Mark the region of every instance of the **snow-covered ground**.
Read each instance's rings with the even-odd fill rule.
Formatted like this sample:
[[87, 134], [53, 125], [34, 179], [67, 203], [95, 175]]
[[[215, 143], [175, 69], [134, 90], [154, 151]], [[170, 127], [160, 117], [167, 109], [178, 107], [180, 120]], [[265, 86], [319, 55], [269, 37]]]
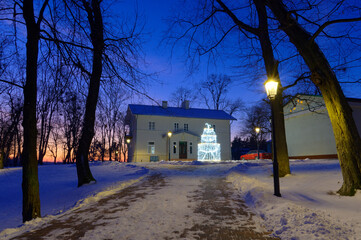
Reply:
[[[165, 176], [172, 176], [175, 180], [169, 183], [169, 186], [176, 186], [175, 193], [191, 188], [189, 176], [190, 165], [201, 168], [201, 170], [191, 172], [192, 176], [197, 174], [210, 176], [220, 173], [219, 169], [227, 173], [227, 181], [231, 182], [239, 191], [239, 197], [243, 199], [251, 210], [259, 216], [253, 219], [268, 230], [273, 232], [272, 235], [285, 239], [361, 239], [361, 194], [359, 190], [355, 197], [342, 197], [334, 193], [341, 187], [342, 177], [338, 160], [305, 160], [291, 161], [292, 174], [280, 180], [282, 198], [274, 197], [273, 192], [272, 163], [266, 160], [247, 161], [224, 164], [212, 164], [206, 165], [195, 162], [191, 163], [171, 162], [128, 164], [115, 162], [91, 163], [91, 169], [98, 182], [77, 189], [76, 169], [74, 165], [47, 165], [39, 167], [40, 193], [43, 216], [58, 214], [70, 209], [86, 206], [114, 193], [142, 179], [148, 172], [160, 171]], [[5, 236], [12, 235], [18, 231], [24, 231], [24, 227], [20, 228], [14, 228], [21, 224], [21, 168], [0, 169], [0, 207], [0, 238]], [[152, 221], [159, 222], [163, 221], [162, 211], [151, 213]], [[181, 218], [181, 214], [189, 214], [177, 208], [172, 213], [175, 219]], [[27, 224], [29, 228], [43, 225], [41, 218]], [[147, 201], [147, 197], [136, 200], [142, 206], [142, 201]], [[155, 201], [163, 198], [159, 195]], [[140, 213], [134, 212], [134, 216]], [[55, 218], [48, 216], [48, 219]]]
[[256, 214], [262, 217], [264, 226], [269, 230], [273, 231], [273, 235], [285, 239], [361, 239], [361, 192], [358, 190], [355, 196], [351, 197], [340, 196], [336, 194], [337, 190], [342, 186], [342, 177], [338, 160], [303, 160], [291, 161], [290, 165], [292, 174], [280, 179], [280, 186], [282, 198], [274, 197], [273, 191], [272, 162], [261, 160], [260, 161], [244, 162], [233, 168], [227, 179], [235, 185], [240, 191], [242, 197], [250, 208], [251, 207]]
[[[77, 186], [77, 177], [75, 164], [67, 165], [60, 164], [56, 165], [51, 164], [47, 165], [39, 166], [39, 182], [41, 206], [41, 212], [42, 216], [58, 214], [76, 206], [96, 200], [95, 196], [100, 197], [105, 193], [109, 194], [127, 186], [135, 181], [139, 180], [142, 176], [148, 173], [148, 169], [142, 167], [129, 164], [122, 164], [118, 162], [94, 162], [89, 164], [92, 172], [97, 181], [97, 184], [92, 184], [79, 188]], [[22, 173], [22, 169], [18, 167], [16, 168], [9, 168], [0, 170], [0, 232], [6, 228], [13, 228], [22, 224], [22, 193], [21, 189]]]

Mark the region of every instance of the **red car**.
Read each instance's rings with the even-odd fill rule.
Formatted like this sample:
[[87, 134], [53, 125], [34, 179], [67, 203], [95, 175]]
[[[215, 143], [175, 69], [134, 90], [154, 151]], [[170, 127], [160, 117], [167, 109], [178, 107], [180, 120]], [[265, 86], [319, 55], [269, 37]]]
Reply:
[[[258, 157], [257, 150], [252, 150], [247, 153], [248, 154], [242, 155], [241, 155], [240, 159], [243, 160], [258, 160]], [[259, 150], [259, 159], [272, 159], [272, 154], [270, 153], [268, 153], [262, 150]]]

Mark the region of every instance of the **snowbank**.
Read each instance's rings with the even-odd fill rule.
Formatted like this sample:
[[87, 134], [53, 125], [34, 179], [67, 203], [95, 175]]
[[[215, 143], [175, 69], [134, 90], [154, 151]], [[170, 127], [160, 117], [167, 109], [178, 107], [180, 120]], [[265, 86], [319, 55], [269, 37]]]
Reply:
[[272, 162], [265, 160], [259, 161], [243, 162], [231, 170], [227, 178], [228, 181], [233, 183], [240, 191], [241, 196], [248, 206], [252, 208], [254, 212], [264, 220], [263, 225], [269, 230], [273, 231], [273, 235], [285, 239], [360, 239], [361, 231], [361, 194], [359, 190], [354, 197], [342, 197], [334, 193], [342, 186], [342, 178], [338, 160], [303, 160], [291, 161], [291, 170], [292, 174], [280, 179], [281, 199], [273, 195]]
[[[39, 181], [42, 217], [61, 213], [73, 207], [78, 207], [84, 204], [95, 201], [99, 198], [124, 188], [136, 180], [148, 173], [148, 169], [140, 166], [116, 162], [93, 162], [89, 164], [93, 175], [98, 182], [77, 188], [77, 177], [75, 164], [69, 165], [47, 165], [39, 166]], [[22, 193], [21, 189], [22, 173], [22, 168], [11, 168], [0, 170], [0, 191], [5, 194], [0, 194], [0, 204], [1, 208], [0, 215], [0, 231], [6, 228], [11, 228], [16, 227], [22, 224]]]

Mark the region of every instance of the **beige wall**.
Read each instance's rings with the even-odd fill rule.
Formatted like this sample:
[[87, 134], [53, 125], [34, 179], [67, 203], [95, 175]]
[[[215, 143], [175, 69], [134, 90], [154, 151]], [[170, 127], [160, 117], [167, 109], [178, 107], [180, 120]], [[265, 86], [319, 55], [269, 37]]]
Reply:
[[[200, 136], [203, 132], [203, 128], [205, 127], [205, 122], [216, 126], [217, 141], [221, 144], [221, 156], [222, 160], [231, 159], [230, 142], [230, 127], [229, 120], [204, 119], [192, 118], [180, 118], [159, 116], [143, 115], [135, 115], [132, 119], [131, 127], [133, 139], [130, 149], [130, 160], [137, 162], [149, 162], [151, 154], [148, 154], [148, 142], [155, 142], [155, 153], [154, 155], [159, 157], [159, 160], [168, 160], [168, 141], [167, 132], [170, 131], [174, 132], [173, 136], [171, 138], [171, 160], [179, 159], [179, 141], [187, 141], [187, 158], [193, 160], [197, 159], [197, 146], [200, 141]], [[188, 124], [188, 132], [182, 132], [176, 133], [174, 130], [174, 123], [179, 123], [179, 130], [183, 130], [184, 124]], [[149, 130], [149, 122], [155, 122], [155, 130]], [[173, 143], [176, 142], [177, 150], [176, 154], [173, 153]], [[193, 153], [190, 155], [190, 143], [192, 142]]]
[[319, 110], [318, 113], [308, 111], [304, 113], [300, 114], [289, 115], [285, 117], [285, 122], [286, 136], [289, 156], [302, 156], [323, 155], [336, 154], [337, 152], [332, 128], [331, 123], [325, 108], [323, 110]]
[[[288, 151], [290, 157], [305, 156], [330, 155], [336, 155], [337, 153], [334, 135], [330, 120], [322, 98], [317, 96], [301, 96], [300, 99], [295, 101], [295, 105], [290, 103], [284, 107], [285, 117], [285, 126]], [[352, 107], [354, 119], [358, 129], [359, 134], [361, 135], [361, 103], [357, 102], [349, 102], [350, 106]]]

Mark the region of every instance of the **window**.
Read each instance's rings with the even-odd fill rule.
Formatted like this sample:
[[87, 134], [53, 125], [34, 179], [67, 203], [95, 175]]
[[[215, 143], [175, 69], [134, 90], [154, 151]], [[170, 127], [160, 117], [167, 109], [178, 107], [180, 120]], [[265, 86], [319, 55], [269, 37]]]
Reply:
[[148, 142], [148, 154], [155, 154], [155, 147], [154, 142]]
[[176, 154], [176, 142], [173, 142], [173, 153]]
[[149, 122], [149, 130], [155, 130], [155, 122]]
[[214, 131], [216, 131], [216, 125], [212, 125]]
[[184, 124], [184, 131], [188, 131], [188, 124]]
[[191, 155], [193, 151], [192, 147], [193, 149], [192, 144], [192, 142], [190, 142], [190, 147], [189, 151]]
[[175, 132], [178, 131], [179, 127], [179, 123], [174, 123], [174, 130]]

